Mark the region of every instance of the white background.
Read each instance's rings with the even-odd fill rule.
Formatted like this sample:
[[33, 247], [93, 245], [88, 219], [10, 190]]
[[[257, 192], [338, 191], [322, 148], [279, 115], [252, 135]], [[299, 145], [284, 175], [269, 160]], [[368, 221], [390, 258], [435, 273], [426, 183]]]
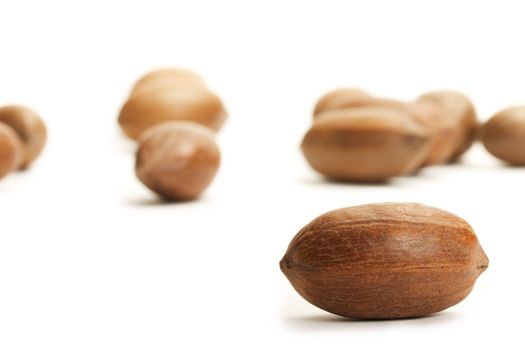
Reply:
[[[313, 103], [324, 91], [340, 86], [358, 86], [380, 96], [411, 99], [428, 90], [447, 88], [465, 92], [474, 100], [482, 121], [501, 108], [525, 101], [525, 22], [520, 1], [259, 1], [145, 1], [0, 1], [0, 104], [23, 103], [40, 112], [49, 126], [49, 142], [44, 154], [29, 171], [6, 178], [0, 182], [0, 349], [179, 349], [202, 348], [370, 348], [437, 349], [512, 344], [512, 348], [524, 348], [522, 317], [525, 311], [523, 276], [525, 169], [505, 167], [476, 145], [460, 165], [427, 168], [417, 177], [398, 178], [389, 185], [359, 185], [326, 183], [305, 164], [298, 146], [310, 122]], [[277, 266], [292, 237], [303, 225], [328, 210], [351, 205], [386, 201], [412, 201], [440, 207], [462, 216], [474, 227], [491, 263], [466, 301], [435, 316], [413, 320], [366, 322], [340, 319], [308, 304], [292, 288]], [[190, 203], [162, 204], [136, 180], [133, 169], [135, 145], [123, 137], [116, 123], [117, 113], [135, 79], [152, 68], [173, 65], [199, 71], [226, 103], [230, 116], [218, 138], [223, 158], [219, 175], [201, 200]]]

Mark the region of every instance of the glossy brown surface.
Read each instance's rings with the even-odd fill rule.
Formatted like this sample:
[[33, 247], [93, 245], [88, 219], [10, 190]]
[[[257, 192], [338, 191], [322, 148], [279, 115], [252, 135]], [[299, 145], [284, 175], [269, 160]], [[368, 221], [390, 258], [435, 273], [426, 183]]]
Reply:
[[191, 71], [177, 68], [166, 68], [154, 70], [146, 74], [137, 81], [130, 92], [130, 97], [132, 97], [143, 93], [161, 89], [171, 88], [192, 89], [206, 89], [206, 86], [202, 78], [197, 74]]
[[175, 89], [170, 88], [152, 91], [140, 94], [131, 98], [125, 103], [120, 112], [119, 119], [119, 123], [127, 135], [132, 138], [137, 139], [143, 131], [151, 127], [166, 121], [190, 121], [198, 123], [215, 130], [219, 130], [225, 120], [227, 115], [221, 100], [214, 94], [205, 90], [197, 90]]
[[5, 106], [0, 108], [0, 121], [8, 125], [18, 134], [23, 146], [23, 158], [19, 166], [21, 169], [28, 167], [41, 153], [44, 147], [47, 137], [47, 129], [42, 119], [34, 111], [22, 106]]
[[360, 100], [371, 98], [371, 96], [365, 91], [360, 89], [354, 88], [341, 88], [330, 91], [319, 99], [314, 108], [313, 114], [314, 118], [319, 114], [326, 111], [336, 109], [340, 109], [350, 107], [357, 101], [362, 101]]
[[525, 106], [518, 106], [506, 109], [496, 114], [485, 123], [481, 130], [481, 140], [486, 149], [494, 156], [509, 163], [514, 165], [525, 166]]
[[18, 136], [12, 128], [1, 122], [0, 123], [0, 179], [19, 167], [23, 159], [23, 150], [22, 145]]
[[471, 146], [476, 138], [478, 124], [476, 112], [474, 106], [468, 97], [459, 92], [446, 90], [439, 91], [435, 91], [423, 94], [417, 100], [431, 102], [443, 108], [446, 116], [454, 123], [455, 123], [460, 134], [456, 149], [450, 160], [456, 159], [466, 152]]
[[383, 181], [395, 176], [411, 173], [421, 165], [428, 153], [430, 144], [428, 134], [424, 128], [414, 121], [409, 114], [398, 109], [381, 107], [365, 107], [334, 110], [328, 111], [319, 116], [303, 139], [301, 146], [304, 155], [309, 164], [315, 169], [326, 176], [337, 180], [374, 182]]
[[471, 227], [462, 219], [448, 212], [419, 204], [407, 203], [385, 203], [358, 206], [336, 210], [320, 216], [304, 227], [292, 240], [280, 264], [281, 269], [298, 293], [315, 306], [335, 314], [348, 317], [380, 319], [415, 317], [436, 313], [457, 304], [469, 294], [477, 278], [488, 266], [488, 261]]
[[174, 200], [187, 200], [196, 198], [207, 188], [217, 173], [220, 163], [220, 155], [219, 150], [214, 140], [214, 134], [208, 129], [193, 122], [167, 122], [159, 125], [145, 132], [140, 140], [140, 145], [137, 152], [135, 168], [138, 178], [149, 188], [165, 199]]

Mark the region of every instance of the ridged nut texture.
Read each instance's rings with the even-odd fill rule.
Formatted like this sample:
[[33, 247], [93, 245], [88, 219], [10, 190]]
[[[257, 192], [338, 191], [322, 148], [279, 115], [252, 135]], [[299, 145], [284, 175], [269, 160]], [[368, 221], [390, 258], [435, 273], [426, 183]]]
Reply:
[[23, 149], [23, 155], [18, 167], [21, 169], [27, 168], [41, 153], [45, 145], [47, 137], [47, 130], [45, 124], [38, 114], [28, 108], [21, 106], [5, 106], [0, 108], [0, 121], [6, 124], [16, 132], [21, 141]]
[[521, 166], [525, 166], [525, 106], [518, 106], [506, 109], [496, 114], [483, 125], [481, 131], [481, 140], [486, 150], [496, 157], [513, 165]]
[[312, 167], [329, 178], [347, 181], [360, 181], [369, 182], [384, 181], [395, 176], [411, 173], [421, 166], [429, 150], [430, 143], [428, 134], [424, 128], [413, 120], [406, 112], [395, 108], [375, 107], [366, 107], [332, 110], [322, 113], [316, 120], [304, 137], [301, 146], [305, 158]]
[[218, 170], [220, 163], [220, 152], [214, 140], [214, 135], [209, 129], [191, 122], [167, 122], [159, 125], [145, 132], [139, 141], [140, 145], [137, 152], [135, 168], [138, 178], [150, 189], [162, 197], [169, 200], [188, 200], [196, 198], [210, 185]]
[[203, 89], [190, 89], [167, 88], [163, 89], [158, 89], [146, 92], [133, 96], [125, 103], [120, 112], [119, 119], [119, 123], [126, 134], [131, 138], [138, 139], [143, 131], [158, 124], [169, 121], [191, 121], [205, 126], [213, 130], [219, 130], [225, 120], [227, 115], [221, 100], [213, 93]]
[[388, 319], [424, 316], [444, 310], [462, 301], [471, 291], [477, 278], [488, 266], [488, 260], [471, 226], [462, 219], [445, 211], [415, 203], [384, 203], [358, 206], [331, 211], [317, 218], [303, 228], [292, 240], [280, 264], [281, 269], [298, 293], [315, 306], [337, 315], [367, 319]]

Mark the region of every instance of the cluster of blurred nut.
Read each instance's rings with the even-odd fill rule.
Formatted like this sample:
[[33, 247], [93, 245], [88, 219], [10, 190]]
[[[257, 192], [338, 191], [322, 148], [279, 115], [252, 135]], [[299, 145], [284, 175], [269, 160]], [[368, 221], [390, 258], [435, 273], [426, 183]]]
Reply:
[[198, 197], [209, 185], [217, 173], [220, 163], [220, 151], [214, 139], [214, 132], [219, 130], [227, 117], [226, 111], [219, 97], [208, 90], [202, 78], [196, 74], [186, 70], [172, 68], [155, 70], [145, 75], [135, 83], [127, 100], [120, 111], [119, 123], [126, 135], [138, 141], [139, 147], [136, 156], [135, 170], [140, 181], [150, 189], [166, 200], [189, 200]]
[[302, 141], [302, 150], [307, 160], [312, 167], [329, 178], [347, 181], [384, 181], [396, 176], [414, 173], [418, 169], [424, 166], [451, 162], [461, 156], [473, 143], [478, 125], [475, 110], [469, 99], [463, 94], [452, 91], [438, 91], [426, 93], [411, 102], [405, 102], [389, 99], [373, 97], [361, 89], [337, 89], [323, 96], [317, 103], [314, 110], [314, 122]]
[[13, 171], [26, 169], [42, 152], [46, 139], [47, 131], [44, 123], [40, 117], [33, 111], [25, 107], [19, 106], [4, 106], [0, 108], [0, 179]]

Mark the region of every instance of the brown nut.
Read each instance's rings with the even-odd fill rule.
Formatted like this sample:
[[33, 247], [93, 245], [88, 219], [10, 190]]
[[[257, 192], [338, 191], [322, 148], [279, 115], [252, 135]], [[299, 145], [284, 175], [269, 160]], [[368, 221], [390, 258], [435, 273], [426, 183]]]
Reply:
[[415, 203], [385, 203], [364, 205], [332, 211], [318, 217], [303, 228], [292, 240], [280, 264], [281, 269], [298, 293], [310, 303], [328, 312], [343, 316], [370, 319], [387, 319], [423, 316], [444, 310], [462, 301], [471, 291], [477, 278], [488, 266], [488, 260], [471, 226], [461, 218], [442, 210]]
[[[448, 162], [456, 150], [460, 135], [457, 125], [451, 121], [449, 117], [444, 114], [442, 109], [434, 104], [423, 101], [419, 101], [408, 103], [396, 100], [381, 98], [368, 97], [360, 98], [356, 96], [352, 99], [348, 99], [340, 105], [346, 108], [369, 107], [386, 107], [399, 109], [410, 114], [412, 118], [426, 129], [430, 138], [430, 149], [425, 160], [421, 165], [432, 165]], [[325, 114], [322, 113], [315, 115], [316, 121]]]
[[319, 114], [326, 111], [334, 109], [340, 109], [344, 108], [349, 107], [356, 101], [360, 101], [364, 99], [371, 98], [369, 94], [363, 90], [355, 88], [341, 88], [339, 89], [333, 90], [321, 97], [315, 105], [313, 114], [314, 118]]
[[482, 126], [481, 133], [481, 140], [484, 146], [491, 154], [500, 159], [514, 165], [525, 166], [525, 106], [516, 106], [500, 111], [491, 118]]
[[206, 86], [202, 78], [197, 74], [188, 70], [173, 68], [165, 68], [163, 69], [157, 69], [146, 74], [135, 83], [130, 93], [130, 97], [138, 95], [142, 93], [160, 89], [172, 88], [191, 89], [206, 89]]
[[380, 107], [364, 107], [347, 109], [331, 110], [323, 113], [312, 126], [303, 139], [301, 147], [304, 155], [309, 164], [318, 171], [328, 177], [338, 180], [375, 182], [384, 181], [392, 177], [410, 173], [417, 169], [424, 160], [429, 150], [430, 144], [428, 134], [425, 129], [413, 120], [409, 114], [399, 109]]
[[476, 137], [476, 132], [478, 124], [475, 108], [469, 98], [463, 94], [455, 91], [441, 90], [443, 91], [435, 91], [423, 94], [417, 99], [420, 101], [426, 101], [434, 103], [443, 108], [447, 117], [450, 118], [451, 122], [455, 123], [460, 134], [456, 149], [449, 161], [456, 160], [470, 148]]
[[168, 200], [187, 200], [196, 198], [207, 188], [217, 173], [220, 163], [220, 155], [219, 150], [214, 140], [214, 134], [208, 129], [193, 122], [167, 122], [152, 128], [145, 132], [140, 139], [140, 145], [136, 157], [135, 171], [138, 177], [148, 188]]
[[23, 159], [23, 150], [21, 142], [18, 136], [13, 129], [0, 121], [0, 179], [2, 178], [19, 167], [21, 162]]
[[47, 136], [47, 129], [42, 119], [33, 111], [25, 107], [19, 106], [5, 106], [0, 108], [0, 121], [11, 127], [18, 135], [22, 143], [23, 149], [23, 157], [19, 165], [19, 168], [23, 169], [29, 166], [41, 153], [45, 144]]
[[461, 140], [462, 136], [461, 129], [457, 127], [457, 123], [453, 122], [443, 111], [443, 109], [436, 105], [422, 100], [409, 103], [408, 107], [415, 119], [423, 125], [429, 132], [431, 140], [431, 145], [430, 150], [423, 164], [424, 165], [432, 165], [446, 163], [453, 157]]
[[173, 89], [161, 89], [143, 93], [131, 98], [125, 103], [120, 112], [119, 118], [119, 122], [122, 128], [127, 135], [132, 138], [137, 139], [143, 131], [162, 122], [173, 121], [190, 121], [198, 123], [208, 127], [216, 131], [219, 130], [225, 120], [227, 115], [221, 100], [214, 94], [205, 90], [193, 90]]

